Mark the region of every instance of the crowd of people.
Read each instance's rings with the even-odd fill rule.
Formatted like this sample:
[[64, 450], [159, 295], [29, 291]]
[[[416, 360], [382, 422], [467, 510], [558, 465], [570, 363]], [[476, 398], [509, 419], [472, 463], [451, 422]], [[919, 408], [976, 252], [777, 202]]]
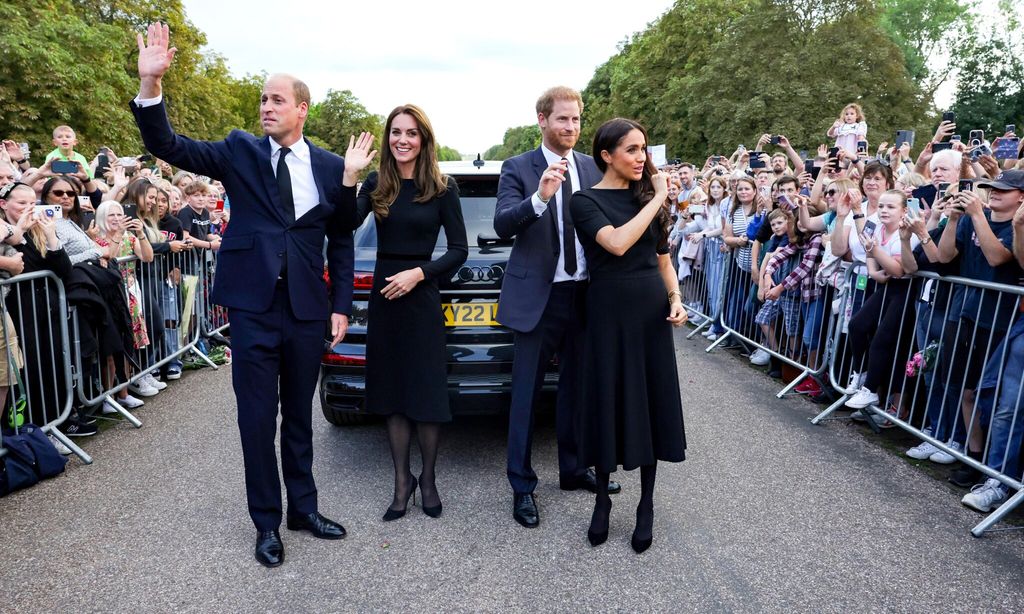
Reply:
[[[134, 409], [181, 377], [183, 362], [175, 355], [197, 324], [193, 318], [184, 332], [179, 325], [198, 291], [197, 276], [209, 270], [208, 256], [217, 250], [231, 213], [220, 183], [173, 168], [148, 156], [118, 157], [106, 146], [90, 159], [77, 150], [76, 132], [67, 125], [53, 129], [54, 149], [34, 164], [27, 147], [6, 139], [0, 148], [0, 233], [4, 233], [0, 257], [0, 278], [47, 270], [61, 280], [68, 305], [78, 311], [78, 335], [85, 376], [73, 384], [88, 388], [81, 394], [72, 394], [73, 411], [58, 427], [67, 437], [87, 437], [97, 433], [96, 414], [114, 414], [119, 408]], [[32, 422], [45, 425], [63, 414], [69, 391], [61, 369], [61, 325], [66, 316], [57, 309], [60, 298], [57, 284], [40, 280], [4, 285], [3, 349], [0, 358], [0, 394], [5, 428]], [[119, 388], [113, 399], [89, 407], [80, 401]], [[55, 445], [65, 454], [70, 451], [54, 438]]]
[[[954, 114], [945, 114], [933, 137], [912, 157], [912, 136], [901, 130], [892, 144], [883, 142], [870, 151], [864, 114], [858, 104], [849, 104], [826, 133], [835, 143], [820, 145], [812, 157], [796, 151], [784, 135], [763, 134], [751, 151], [740, 144], [731, 155], [710, 155], [701, 167], [686, 163], [670, 165], [674, 219], [670, 242], [692, 321], [705, 324], [703, 335], [713, 341], [726, 334], [725, 345], [747, 349], [752, 364], [769, 367], [769, 375], [781, 378], [786, 362], [815, 372], [794, 389], [824, 402], [833, 400], [833, 392], [846, 393], [845, 407], [853, 418], [887, 428], [902, 420], [928, 437], [905, 453], [912, 458], [950, 465], [958, 460], [930, 439], [1017, 480], [1022, 475], [1019, 460], [1023, 426], [1021, 381], [1024, 370], [1024, 307], [1017, 290], [1024, 281], [1024, 162], [1014, 125], [990, 143], [981, 130], [971, 130], [969, 140], [959, 136]], [[964, 463], [951, 472], [950, 481], [972, 490], [963, 497], [963, 504], [986, 513], [1008, 499], [1007, 486]], [[824, 346], [835, 331], [838, 341], [833, 348], [837, 386], [830, 382]], [[884, 415], [866, 410], [870, 405], [884, 410]]]

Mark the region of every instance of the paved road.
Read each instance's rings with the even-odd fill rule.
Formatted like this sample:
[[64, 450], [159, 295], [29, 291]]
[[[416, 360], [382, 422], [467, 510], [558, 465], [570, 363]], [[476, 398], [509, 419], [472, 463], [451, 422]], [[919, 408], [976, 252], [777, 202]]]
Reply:
[[706, 356], [698, 343], [679, 339], [679, 355], [690, 459], [659, 469], [654, 546], [637, 557], [628, 545], [639, 488], [639, 473], [619, 474], [624, 493], [615, 497], [609, 542], [593, 550], [584, 541], [592, 503], [588, 494], [558, 491], [553, 426], [545, 424], [535, 441], [542, 523], [535, 531], [521, 529], [510, 517], [510, 496], [504, 474], [504, 425], [501, 420], [460, 421], [448, 430], [440, 464], [445, 516], [434, 521], [415, 509], [404, 519], [386, 524], [379, 519], [391, 497], [390, 460], [381, 426], [335, 429], [315, 415], [316, 470], [322, 511], [347, 525], [349, 538], [330, 543], [285, 531], [286, 564], [268, 571], [252, 560], [253, 532], [245, 512], [241, 460], [228, 372], [192, 372], [139, 413], [146, 425], [139, 431], [122, 424], [85, 443], [97, 462], [88, 468], [73, 460], [66, 475], [0, 501], [3, 535], [0, 545], [0, 610], [19, 613], [69, 611], [239, 612], [268, 611], [310, 612], [399, 610], [546, 611], [1021, 611], [1024, 607], [1024, 533], [1010, 532], [974, 539], [967, 530], [979, 518], [958, 504], [956, 492], [839, 422], [813, 427], [806, 421], [817, 408], [799, 399], [774, 400], [775, 385], [726, 352]]

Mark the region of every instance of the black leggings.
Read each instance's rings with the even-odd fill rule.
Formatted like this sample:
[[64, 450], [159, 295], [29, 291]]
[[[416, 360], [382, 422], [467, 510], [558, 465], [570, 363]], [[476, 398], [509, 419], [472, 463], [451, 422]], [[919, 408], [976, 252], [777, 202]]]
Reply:
[[903, 279], [891, 279], [884, 285], [880, 284], [848, 322], [849, 340], [855, 362], [860, 362], [866, 353], [868, 358], [867, 371], [864, 387], [877, 393], [884, 380], [892, 376], [899, 345], [910, 343], [909, 334], [901, 334], [908, 321], [912, 331], [915, 310], [905, 304], [911, 280]]

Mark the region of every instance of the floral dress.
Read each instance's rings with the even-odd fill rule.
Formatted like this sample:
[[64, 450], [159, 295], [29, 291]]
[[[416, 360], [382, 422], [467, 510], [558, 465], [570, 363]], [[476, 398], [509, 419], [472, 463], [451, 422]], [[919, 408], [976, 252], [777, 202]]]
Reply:
[[[120, 263], [119, 267], [128, 299], [129, 314], [132, 324], [133, 337], [135, 349], [140, 349], [149, 345], [149, 340], [145, 320], [142, 309], [142, 294], [136, 274], [137, 260]], [[134, 256], [138, 239], [134, 235], [126, 233], [123, 237], [120, 246], [118, 257]], [[100, 237], [94, 240], [102, 248], [108, 248], [112, 243], [105, 237]]]

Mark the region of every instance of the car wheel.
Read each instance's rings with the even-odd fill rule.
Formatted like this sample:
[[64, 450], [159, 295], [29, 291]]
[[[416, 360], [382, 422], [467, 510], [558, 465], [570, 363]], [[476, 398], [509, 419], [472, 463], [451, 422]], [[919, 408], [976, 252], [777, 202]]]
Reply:
[[355, 426], [367, 424], [371, 422], [373, 417], [366, 413], [353, 411], [339, 410], [327, 407], [323, 407], [323, 413], [326, 420], [331, 424], [335, 426]]

